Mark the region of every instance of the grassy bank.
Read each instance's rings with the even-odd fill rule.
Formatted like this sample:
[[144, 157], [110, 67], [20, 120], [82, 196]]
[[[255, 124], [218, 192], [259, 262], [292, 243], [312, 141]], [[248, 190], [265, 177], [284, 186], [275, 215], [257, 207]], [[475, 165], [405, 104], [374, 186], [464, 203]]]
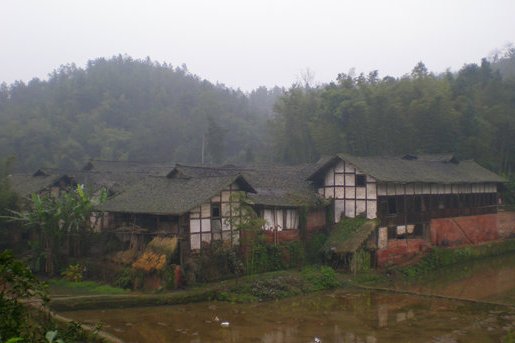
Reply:
[[318, 267], [312, 266], [305, 268], [301, 271], [282, 271], [242, 277], [238, 279], [227, 280], [181, 291], [154, 293], [137, 293], [129, 292], [122, 294], [84, 294], [75, 296], [59, 297], [52, 298], [50, 305], [52, 309], [60, 311], [80, 310], [84, 309], [115, 308], [180, 304], [214, 300], [237, 302], [252, 302], [274, 300], [338, 287], [343, 284], [339, 276], [331, 267]]
[[104, 295], [125, 294], [129, 293], [129, 290], [119, 288], [104, 284], [100, 284], [93, 281], [82, 281], [78, 282], [70, 281], [63, 279], [52, 279], [48, 281], [48, 290], [51, 296], [70, 296], [93, 295]]
[[401, 268], [392, 268], [385, 271], [375, 271], [353, 275], [336, 273], [331, 267], [319, 267], [311, 266], [300, 270], [289, 270], [257, 274], [219, 282], [205, 284], [201, 286], [180, 291], [153, 293], [137, 293], [106, 286], [97, 286], [87, 283], [83, 285], [57, 281], [51, 288], [72, 296], [53, 298], [49, 305], [54, 309], [62, 311], [83, 309], [114, 308], [181, 304], [213, 300], [236, 302], [253, 302], [274, 300], [340, 287], [358, 285], [385, 287], [399, 282], [422, 282], [426, 279], [450, 270], [449, 275], [459, 275], [456, 271], [470, 262], [481, 260], [486, 260], [490, 257], [511, 253], [515, 253], [515, 240], [511, 240], [475, 246], [451, 249], [447, 248], [435, 248], [415, 265]]
[[395, 282], [420, 282], [448, 272], [449, 276], [458, 275], [460, 270], [465, 269], [467, 264], [497, 256], [513, 253], [515, 253], [515, 239], [505, 241], [488, 243], [480, 245], [455, 248], [445, 248], [435, 247], [430, 252], [414, 265], [403, 267], [392, 267], [381, 272], [374, 271], [369, 273], [363, 273], [356, 276], [353, 281], [355, 284], [374, 285], [386, 286]]

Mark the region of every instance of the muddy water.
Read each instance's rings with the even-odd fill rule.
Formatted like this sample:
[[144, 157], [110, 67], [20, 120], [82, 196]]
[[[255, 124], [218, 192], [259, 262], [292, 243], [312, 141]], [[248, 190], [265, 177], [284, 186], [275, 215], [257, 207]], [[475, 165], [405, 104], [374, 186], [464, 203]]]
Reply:
[[[267, 343], [286, 342], [315, 342], [317, 338], [322, 342], [368, 343], [387, 342], [500, 342], [509, 331], [515, 329], [515, 313], [513, 307], [492, 305], [372, 291], [357, 291], [340, 290], [332, 292], [315, 294], [275, 302], [254, 304], [233, 304], [216, 302], [171, 306], [87, 311], [65, 312], [66, 316], [85, 322], [103, 322], [105, 330], [129, 342], [263, 342]], [[471, 265], [456, 267], [431, 280], [403, 285], [412, 290], [515, 304], [515, 255], [496, 258]], [[228, 327], [222, 327], [221, 322], [228, 322]]]
[[421, 281], [408, 284], [399, 283], [394, 286], [397, 288], [406, 289], [427, 294], [434, 294], [493, 302], [506, 303], [515, 305], [515, 254], [511, 254], [487, 259], [478, 262], [455, 266], [435, 273]]

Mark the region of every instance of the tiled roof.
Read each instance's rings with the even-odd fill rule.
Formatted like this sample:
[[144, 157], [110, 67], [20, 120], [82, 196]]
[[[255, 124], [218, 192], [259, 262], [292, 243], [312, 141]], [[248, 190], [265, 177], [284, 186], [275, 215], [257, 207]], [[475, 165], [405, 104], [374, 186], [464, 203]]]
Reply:
[[150, 177], [146, 178], [129, 188], [121, 194], [115, 196], [108, 200], [103, 204], [96, 208], [101, 211], [114, 212], [166, 215], [179, 215], [187, 212], [193, 208], [207, 201], [212, 197], [235, 182], [244, 190], [248, 192], [254, 192], [254, 190], [241, 175], [232, 175], [228, 176], [220, 176], [196, 178], [192, 179], [159, 177]]
[[326, 170], [335, 165], [338, 161], [343, 160], [348, 162], [355, 166], [358, 170], [373, 177], [380, 182], [407, 183], [437, 183], [444, 184], [475, 183], [494, 182], [492, 183], [506, 182], [503, 178], [471, 160], [461, 161], [457, 161], [451, 154], [429, 155], [408, 155], [401, 157], [387, 157], [383, 156], [365, 157], [359, 157], [346, 154], [339, 154], [324, 164], [309, 177], [310, 181], [322, 178]]
[[8, 176], [8, 179], [11, 187], [14, 192], [23, 197], [27, 197], [34, 193], [38, 193], [58, 183], [59, 181], [69, 177], [66, 175], [48, 175], [34, 176], [34, 174], [13, 174]]
[[307, 177], [312, 170], [312, 165], [288, 166], [265, 166], [263, 165], [255, 166], [195, 166], [177, 164], [173, 171], [169, 176], [173, 178], [196, 178], [210, 176], [220, 176], [241, 174], [256, 190], [256, 194], [250, 194], [249, 199], [256, 205], [287, 207], [297, 207], [303, 205], [311, 205], [316, 203], [319, 199], [310, 182], [306, 180]]

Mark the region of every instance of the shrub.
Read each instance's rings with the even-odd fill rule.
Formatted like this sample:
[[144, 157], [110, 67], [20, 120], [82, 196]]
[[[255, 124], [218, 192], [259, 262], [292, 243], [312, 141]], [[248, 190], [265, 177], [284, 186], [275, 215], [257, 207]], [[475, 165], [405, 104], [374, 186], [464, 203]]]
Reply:
[[114, 282], [114, 286], [117, 287], [125, 289], [132, 289], [134, 285], [133, 278], [134, 280], [134, 274], [135, 274], [131, 268], [127, 267], [122, 270], [119, 274]]
[[237, 246], [228, 246], [221, 241], [213, 241], [209, 244], [203, 245], [199, 255], [193, 256], [185, 262], [184, 268], [186, 283], [191, 284], [198, 282], [207, 282], [230, 278], [237, 276], [242, 275], [244, 271], [244, 265], [240, 257], [240, 254]]
[[69, 281], [78, 282], [82, 281], [83, 277], [83, 274], [85, 270], [85, 267], [79, 264], [75, 264], [73, 265], [69, 265], [66, 269], [62, 274], [63, 278]]
[[306, 241], [304, 251], [305, 249], [305, 260], [310, 263], [318, 264], [323, 262], [323, 254], [322, 250], [328, 237], [327, 233], [314, 233], [310, 238], [310, 239]]
[[302, 276], [306, 283], [308, 288], [313, 291], [317, 291], [322, 290], [335, 288], [339, 286], [339, 281], [338, 281], [336, 272], [332, 268], [327, 266], [323, 266], [319, 268], [311, 266], [303, 269], [302, 272]]
[[46, 300], [46, 293], [40, 281], [34, 277], [29, 268], [22, 262], [14, 258], [13, 254], [9, 251], [3, 251], [0, 256], [0, 341], [6, 340], [12, 337], [21, 336], [27, 336], [29, 316], [28, 312], [20, 301], [23, 298], [38, 298], [42, 300]]

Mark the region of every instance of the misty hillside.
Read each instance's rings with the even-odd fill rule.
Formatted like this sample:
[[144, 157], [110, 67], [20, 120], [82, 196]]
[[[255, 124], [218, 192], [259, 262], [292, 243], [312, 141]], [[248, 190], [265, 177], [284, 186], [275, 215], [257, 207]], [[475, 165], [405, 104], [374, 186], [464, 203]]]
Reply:
[[206, 81], [188, 72], [185, 67], [175, 67], [146, 60], [137, 60], [124, 56], [118, 56], [107, 60], [102, 58], [88, 62], [85, 70], [71, 65], [61, 67], [50, 75], [48, 81], [34, 79], [27, 83], [17, 82], [11, 85], [2, 84], [0, 91], [0, 157], [17, 156], [17, 169], [32, 170], [42, 166], [68, 168], [77, 168], [89, 158], [122, 160], [199, 162], [201, 158], [201, 149], [203, 138], [205, 145], [205, 160], [210, 162], [254, 160], [257, 151], [261, 150], [266, 134], [266, 123], [272, 112], [273, 102], [283, 91], [278, 88], [270, 90], [262, 87], [248, 94]]
[[321, 156], [342, 152], [358, 155], [395, 155], [407, 153], [440, 153], [455, 152], [460, 159], [474, 159], [483, 165], [505, 174], [511, 174], [515, 169], [515, 79], [502, 76], [491, 63], [484, 58], [480, 64], [467, 64], [456, 73], [433, 74], [421, 63], [417, 64], [410, 73], [398, 78], [388, 76], [381, 78], [377, 71], [358, 75], [339, 74], [335, 82], [325, 86], [313, 88], [293, 87], [276, 104], [277, 115], [273, 121], [275, 158], [286, 163], [296, 163], [315, 160]]
[[496, 56], [492, 65], [495, 70], [499, 71], [503, 78], [515, 78], [515, 48], [511, 48], [503, 54], [500, 58]]
[[421, 62], [403, 77], [379, 77], [378, 71], [357, 75], [338, 74], [335, 82], [321, 86], [294, 85], [288, 90], [259, 88], [248, 94], [203, 80], [187, 71], [185, 67], [176, 67], [119, 56], [108, 60], [100, 59], [89, 62], [85, 69], [69, 66], [63, 67], [51, 74], [48, 81], [33, 80], [27, 83], [3, 84], [0, 93], [0, 158], [16, 155], [17, 169], [30, 171], [42, 166], [69, 168], [80, 167], [88, 158], [161, 162], [166, 161], [200, 163], [203, 140], [206, 163], [257, 163], [268, 162], [293, 164], [317, 161], [321, 156], [342, 152], [363, 155], [455, 152], [462, 160], [471, 158], [496, 171], [509, 174], [515, 169], [515, 78], [508, 77], [512, 58], [507, 57], [491, 63], [485, 59], [479, 64], [466, 65], [456, 73], [433, 74]]

